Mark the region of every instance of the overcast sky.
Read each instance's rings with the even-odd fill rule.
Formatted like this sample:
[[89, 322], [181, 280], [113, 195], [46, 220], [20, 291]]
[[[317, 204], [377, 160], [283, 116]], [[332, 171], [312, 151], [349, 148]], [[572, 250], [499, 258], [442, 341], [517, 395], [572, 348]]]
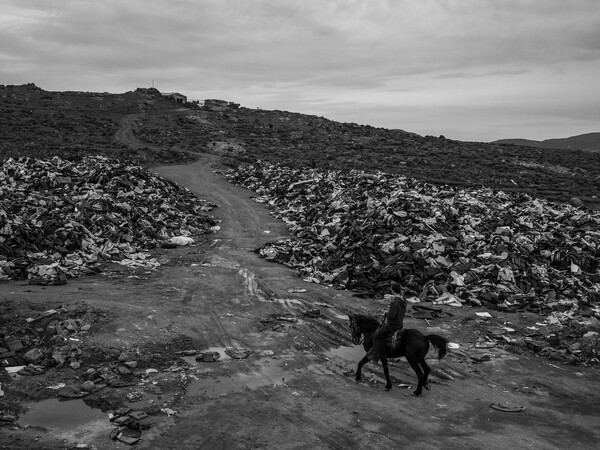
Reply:
[[338, 121], [365, 124], [463, 140], [484, 141], [513, 137], [544, 140], [600, 130], [600, 0], [65, 0], [2, 0], [0, 7], [0, 84], [33, 83], [46, 90], [76, 90], [119, 93], [153, 85], [163, 92], [177, 91], [193, 99], [220, 98], [247, 106], [314, 114]]

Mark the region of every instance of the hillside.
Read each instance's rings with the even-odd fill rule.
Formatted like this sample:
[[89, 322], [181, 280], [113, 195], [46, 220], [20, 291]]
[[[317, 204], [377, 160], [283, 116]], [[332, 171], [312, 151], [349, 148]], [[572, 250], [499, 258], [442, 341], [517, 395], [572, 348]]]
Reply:
[[600, 132], [594, 132], [565, 138], [549, 139], [541, 141], [524, 139], [504, 139], [495, 141], [494, 143], [501, 144], [512, 144], [522, 146], [550, 149], [570, 149], [588, 151], [600, 151]]
[[[422, 181], [459, 187], [487, 187], [512, 192], [522, 192], [553, 201], [569, 202], [575, 196], [594, 209], [600, 206], [597, 196], [599, 191], [600, 154], [574, 150], [541, 149], [492, 143], [465, 142], [363, 125], [335, 122], [321, 117], [283, 111], [269, 111], [249, 108], [201, 107], [192, 104], [180, 105], [165, 99], [154, 89], [140, 89], [122, 94], [71, 92], [49, 92], [30, 85], [0, 87], [0, 118], [5, 138], [0, 144], [0, 158], [23, 156], [58, 156], [75, 159], [94, 153], [142, 164], [185, 162], [194, 158], [194, 154], [209, 153], [220, 155], [230, 165], [255, 162], [260, 159], [295, 166], [322, 168], [376, 170], [413, 177]], [[147, 145], [132, 148], [115, 141], [116, 132], [125, 117], [133, 121], [135, 138]]]

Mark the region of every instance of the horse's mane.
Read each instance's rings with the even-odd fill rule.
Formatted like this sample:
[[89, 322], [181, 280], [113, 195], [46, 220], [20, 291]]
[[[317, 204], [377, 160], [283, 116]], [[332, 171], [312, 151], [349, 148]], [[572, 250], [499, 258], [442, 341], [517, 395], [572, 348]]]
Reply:
[[358, 324], [360, 323], [364, 328], [364, 332], [368, 332], [378, 327], [379, 327], [380, 323], [377, 319], [371, 316], [360, 314], [355, 314], [354, 316], [357, 323]]

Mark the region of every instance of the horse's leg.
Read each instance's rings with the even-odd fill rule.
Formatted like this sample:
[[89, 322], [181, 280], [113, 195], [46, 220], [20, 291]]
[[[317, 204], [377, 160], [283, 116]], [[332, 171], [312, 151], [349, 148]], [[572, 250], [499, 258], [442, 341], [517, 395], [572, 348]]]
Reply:
[[361, 381], [362, 377], [361, 373], [363, 365], [364, 366], [368, 361], [369, 363], [369, 359], [367, 355], [364, 356], [362, 360], [358, 363], [358, 367], [356, 372], [356, 376], [355, 377], [356, 381]]
[[429, 366], [427, 364], [424, 358], [420, 361], [420, 364], [423, 369], [424, 374], [423, 383], [423, 387], [427, 390], [431, 389], [428, 383], [428, 375], [430, 374], [431, 370]]
[[424, 375], [419, 364], [417, 360], [416, 360], [412, 357], [407, 357], [408, 362], [415, 372], [417, 376], [418, 380], [418, 384], [417, 388], [414, 393], [415, 397], [421, 395], [423, 386], [424, 386]]
[[389, 373], [389, 370], [387, 361], [387, 357], [384, 352], [381, 356], [381, 360], [386, 380], [386, 383], [385, 390], [388, 391], [392, 388], [392, 385]]

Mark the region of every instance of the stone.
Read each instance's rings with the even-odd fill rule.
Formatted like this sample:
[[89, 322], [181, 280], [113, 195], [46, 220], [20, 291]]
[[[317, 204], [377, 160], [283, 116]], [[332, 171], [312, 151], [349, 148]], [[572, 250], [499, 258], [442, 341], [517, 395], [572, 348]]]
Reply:
[[10, 351], [14, 351], [15, 352], [20, 350], [24, 347], [21, 340], [17, 339], [14, 340], [6, 341], [5, 344], [9, 349]]
[[587, 331], [583, 336], [583, 338], [584, 340], [597, 338], [600, 334], [600, 333], [599, 333], [595, 331]]
[[95, 384], [91, 381], [86, 381], [82, 384], [81, 389], [84, 391], [88, 392], [92, 392], [95, 388]]
[[54, 352], [52, 355], [52, 359], [56, 364], [57, 365], [61, 366], [62, 364], [63, 366], [66, 361], [64, 355], [61, 354], [63, 353], [58, 352]]
[[35, 364], [39, 364], [43, 358], [44, 356], [43, 352], [38, 348], [34, 348], [25, 353], [24, 357], [28, 363]]

